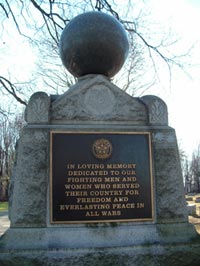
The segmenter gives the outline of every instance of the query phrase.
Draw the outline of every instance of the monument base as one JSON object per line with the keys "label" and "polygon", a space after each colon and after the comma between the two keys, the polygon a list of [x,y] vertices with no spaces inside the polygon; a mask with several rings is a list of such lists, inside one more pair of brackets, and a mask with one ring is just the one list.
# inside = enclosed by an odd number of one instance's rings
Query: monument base
{"label": "monument base", "polygon": [[[17,145],[16,158],[10,185],[10,215],[11,227],[0,240],[0,266],[7,266],[80,266],[119,266],[169,266],[200,266],[200,238],[192,225],[188,223],[188,214],[186,204],[177,142],[174,129],[168,126],[167,106],[160,98],[151,95],[135,98],[123,92],[106,78],[100,75],[89,75],[81,80],[61,96],[49,96],[45,93],[38,92],[32,96],[26,109],[26,124]],[[86,210],[99,210],[95,204],[102,201],[101,210],[109,210],[105,213],[97,212],[88,214]],[[88,171],[86,176],[91,178],[91,182],[83,178],[87,172],[81,172],[79,177],[78,169]],[[103,170],[97,173],[90,170],[93,166]],[[88,207],[82,208],[81,202],[88,203]],[[93,177],[100,177],[97,183]],[[105,188],[108,193],[104,193]]]}
{"label": "monument base", "polygon": [[192,242],[188,243],[164,244],[137,245],[124,247],[98,248],[59,249],[37,250],[33,249],[19,250],[8,250],[1,252],[0,261],[1,266],[75,266],[92,266],[90,265],[99,266],[125,266],[129,265],[140,266],[154,265],[159,266],[166,266],[170,265],[175,266],[187,266],[185,265],[199,266],[200,260],[199,253],[200,255],[200,243]]}
{"label": "monument base", "polygon": [[10,228],[2,237],[0,243],[0,266],[41,266],[57,266],[76,265],[80,266],[95,265],[101,266],[102,265],[132,265],[136,266],[149,265],[171,265],[175,266],[190,265],[194,266],[200,264],[200,239],[194,228],[194,226],[188,223],[177,223],[173,224],[136,225],[133,227],[130,225],[121,225],[111,226],[107,224],[96,225],[95,227],[88,225],[87,226],[71,227],[70,230],[63,230],[63,227],[37,228]]}

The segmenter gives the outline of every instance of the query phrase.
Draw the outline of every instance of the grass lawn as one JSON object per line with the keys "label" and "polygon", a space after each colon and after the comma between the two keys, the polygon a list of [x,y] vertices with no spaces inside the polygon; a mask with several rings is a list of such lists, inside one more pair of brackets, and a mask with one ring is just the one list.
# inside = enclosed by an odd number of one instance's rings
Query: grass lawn
{"label": "grass lawn", "polygon": [[3,211],[7,211],[8,209],[8,202],[0,202],[0,212]]}

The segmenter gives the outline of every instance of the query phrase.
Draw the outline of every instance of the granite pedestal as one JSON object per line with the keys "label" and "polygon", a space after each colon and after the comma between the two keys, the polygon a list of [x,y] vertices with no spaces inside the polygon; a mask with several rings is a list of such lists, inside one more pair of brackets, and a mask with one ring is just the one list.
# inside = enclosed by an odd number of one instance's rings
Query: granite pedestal
{"label": "granite pedestal", "polygon": [[[192,225],[188,223],[187,209],[185,200],[178,148],[174,129],[168,126],[167,106],[160,98],[150,95],[139,98],[132,97],[119,89],[104,76],[100,75],[89,75],[82,78],[64,94],[59,96],[49,96],[43,92],[36,92],[30,99],[25,114],[27,123],[22,132],[17,145],[17,153],[10,188],[10,208],[9,212],[11,227],[0,239],[0,265],[55,265],[121,265],[200,265],[200,238]],[[51,218],[52,206],[51,189],[51,153],[50,136],[52,132],[77,133],[116,134],[143,133],[148,132],[151,137],[152,186],[151,197],[153,210],[151,219],[147,220],[131,221],[110,220],[90,222],[68,223],[52,223]]]}

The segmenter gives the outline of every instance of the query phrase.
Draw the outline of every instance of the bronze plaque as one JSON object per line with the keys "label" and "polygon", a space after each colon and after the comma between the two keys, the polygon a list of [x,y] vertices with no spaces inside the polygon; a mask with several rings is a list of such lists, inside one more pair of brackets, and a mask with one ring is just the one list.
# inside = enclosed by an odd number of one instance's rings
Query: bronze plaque
{"label": "bronze plaque", "polygon": [[105,132],[101,133],[91,132],[65,132],[51,131],[51,153],[51,168],[50,193],[51,191],[50,203],[51,223],[79,223],[112,222],[145,221],[152,221],[154,216],[153,203],[152,165],[151,152],[151,141],[149,132]]}

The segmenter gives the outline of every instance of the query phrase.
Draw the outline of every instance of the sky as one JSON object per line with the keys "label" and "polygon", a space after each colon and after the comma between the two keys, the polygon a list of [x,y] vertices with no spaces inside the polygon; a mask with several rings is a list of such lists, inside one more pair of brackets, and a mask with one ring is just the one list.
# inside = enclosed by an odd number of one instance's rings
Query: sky
{"label": "sky", "polygon": [[[169,77],[165,71],[160,70],[160,75],[162,80],[161,84],[154,86],[147,92],[144,94],[152,94],[158,96],[164,100],[168,107],[169,125],[175,128],[178,141],[181,149],[185,151],[185,153],[191,157],[193,150],[195,150],[200,142],[200,121],[199,117],[200,111],[200,41],[200,32],[199,28],[200,24],[200,0],[148,0],[138,1],[141,5],[141,8],[145,3],[146,8],[151,10],[150,17],[154,21],[159,25],[170,25],[178,39],[181,39],[174,47],[174,52],[178,54],[185,53],[189,48],[195,44],[194,48],[187,56],[186,68],[187,74],[180,70],[181,69],[174,68],[171,82],[169,85]],[[14,73],[19,79],[23,79],[23,75],[27,76],[31,75],[31,70],[34,66],[34,62],[35,58],[34,51],[30,49],[29,45],[23,41],[16,31],[12,31],[10,27],[7,37],[5,35],[0,47],[1,51],[0,57],[0,61],[4,61],[4,67],[0,69],[1,75],[8,75],[4,72],[8,66],[10,73]],[[4,49],[3,43],[7,42],[11,35],[14,41],[11,44],[9,49]],[[124,0],[118,0],[119,3],[124,4]],[[15,60],[18,64],[18,67],[16,68]],[[4,59],[6,53],[6,62]]]}
{"label": "sky", "polygon": [[177,46],[177,55],[183,51],[187,51],[194,43],[196,45],[187,56],[188,57],[186,66],[187,74],[177,69],[173,70],[171,85],[166,82],[167,86],[163,88],[157,87],[152,88],[148,93],[151,93],[160,97],[165,101],[168,107],[169,125],[175,128],[178,141],[181,149],[185,151],[188,156],[191,157],[193,150],[197,149],[198,145],[200,142],[200,69],[200,32],[199,28],[200,24],[200,0],[155,0],[151,0],[149,4],[151,5],[153,13],[152,14],[156,20],[162,23],[169,23],[170,20],[173,31],[177,33],[178,38],[180,38],[180,45]]}

